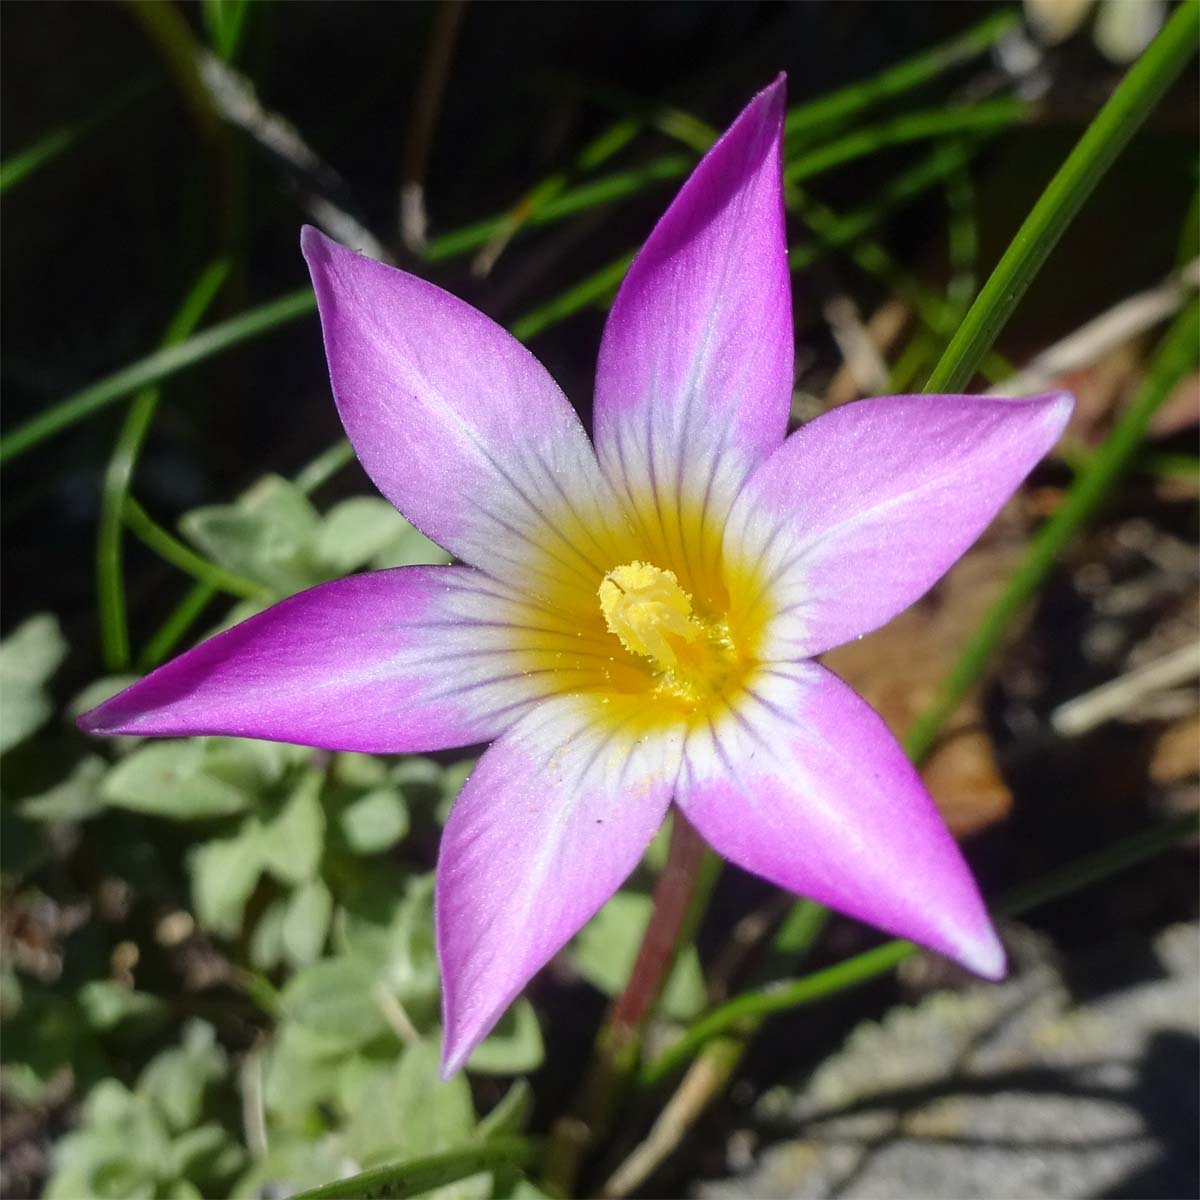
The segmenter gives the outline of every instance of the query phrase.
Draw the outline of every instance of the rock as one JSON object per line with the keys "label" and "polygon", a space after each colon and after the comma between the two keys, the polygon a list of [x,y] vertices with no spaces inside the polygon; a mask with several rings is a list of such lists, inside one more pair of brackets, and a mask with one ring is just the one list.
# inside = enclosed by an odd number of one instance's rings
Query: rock
{"label": "rock", "polygon": [[[1005,984],[934,994],[917,1005],[891,1011],[882,1022],[863,1025],[797,1089],[776,1088],[757,1104],[758,1133],[769,1145],[735,1178],[700,1187],[706,1200],[857,1198],[945,1200],[1040,1197],[1193,1197],[1200,1193],[1197,1169],[1200,932],[1194,924],[1166,929],[1153,943],[1125,944],[1057,966],[1044,957]],[[746,1133],[735,1135],[744,1156]]]}

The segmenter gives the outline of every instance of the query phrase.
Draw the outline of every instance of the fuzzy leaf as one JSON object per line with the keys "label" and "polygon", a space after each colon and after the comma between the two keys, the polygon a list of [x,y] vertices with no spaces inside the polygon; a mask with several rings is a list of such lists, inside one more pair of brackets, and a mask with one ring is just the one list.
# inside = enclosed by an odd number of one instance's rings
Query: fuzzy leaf
{"label": "fuzzy leaf", "polygon": [[544,1060],[544,1047],[539,1023],[533,1006],[523,997],[515,1002],[496,1025],[493,1031],[473,1052],[467,1062],[468,1069],[479,1073],[513,1075],[536,1070]]}
{"label": "fuzzy leaf", "polygon": [[343,838],[350,850],[357,854],[368,855],[384,851],[402,839],[409,830],[409,815],[403,794],[397,788],[378,788],[368,792],[347,805],[338,816],[338,825]]}
{"label": "fuzzy leaf", "polygon": [[108,804],[139,812],[181,820],[199,819],[231,815],[245,810],[253,801],[253,793],[208,771],[208,755],[204,743],[197,740],[158,741],[141,747],[115,766],[101,785],[101,795]]}
{"label": "fuzzy leaf", "polygon": [[295,891],[288,902],[281,924],[280,933],[283,952],[289,962],[296,967],[306,966],[318,959],[327,937],[332,914],[333,900],[328,888],[320,879],[314,879]]}
{"label": "fuzzy leaf", "polygon": [[0,643],[0,753],[18,743],[38,729],[51,715],[53,707],[43,687],[65,658],[68,648],[55,616],[48,614],[39,614],[29,618]]}

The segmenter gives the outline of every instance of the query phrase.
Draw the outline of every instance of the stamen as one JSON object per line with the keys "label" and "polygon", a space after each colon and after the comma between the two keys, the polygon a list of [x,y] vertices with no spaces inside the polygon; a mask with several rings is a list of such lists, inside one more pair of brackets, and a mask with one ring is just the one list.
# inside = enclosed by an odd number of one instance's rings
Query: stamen
{"label": "stamen", "polygon": [[635,561],[615,568],[606,575],[598,590],[601,609],[608,628],[630,652],[647,657],[664,671],[670,671],[679,666],[679,652],[682,648],[675,640],[691,643],[704,634],[703,627],[693,614],[691,597],[681,588],[673,572],[639,561]]}

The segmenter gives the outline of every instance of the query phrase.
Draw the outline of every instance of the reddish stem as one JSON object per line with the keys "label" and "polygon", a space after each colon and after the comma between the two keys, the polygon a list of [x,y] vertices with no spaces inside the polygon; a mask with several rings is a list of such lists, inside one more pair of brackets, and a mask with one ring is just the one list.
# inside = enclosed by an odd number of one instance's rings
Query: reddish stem
{"label": "reddish stem", "polygon": [[624,1046],[640,1029],[660,995],[678,949],[679,936],[691,901],[695,880],[705,849],[702,839],[680,810],[675,807],[667,860],[654,889],[652,913],[625,989],[613,1006],[607,1023],[613,1049]]}

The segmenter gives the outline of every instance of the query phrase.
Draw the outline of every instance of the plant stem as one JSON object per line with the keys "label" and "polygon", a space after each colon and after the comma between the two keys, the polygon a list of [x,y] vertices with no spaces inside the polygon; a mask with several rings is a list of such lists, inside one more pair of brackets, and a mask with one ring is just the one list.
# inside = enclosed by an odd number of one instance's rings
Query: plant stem
{"label": "plant stem", "polygon": [[571,1195],[586,1152],[605,1131],[617,1103],[635,1074],[641,1033],[666,982],[679,950],[697,923],[716,875],[714,868],[704,872],[706,887],[695,887],[705,862],[716,863],[697,832],[677,807],[673,812],[668,858],[655,887],[652,913],[623,993],[615,1000],[597,1036],[593,1061],[570,1114],[555,1121],[545,1159],[544,1182],[553,1195]]}
{"label": "plant stem", "polygon": [[685,926],[695,883],[705,851],[705,844],[680,809],[675,808],[667,861],[657,881],[654,892],[652,914],[624,991],[615,1003],[606,1023],[606,1038],[610,1048],[619,1054],[622,1048],[637,1036],[659,997],[677,953],[679,938]]}
{"label": "plant stem", "polygon": [[240,598],[269,602],[273,598],[269,589],[263,585],[227,570],[196,553],[156,523],[135,499],[127,495],[123,509],[123,518],[130,531],[162,558],[199,581]]}
{"label": "plant stem", "polygon": [[[108,671],[122,671],[128,668],[130,656],[122,562],[122,514],[138,456],[158,405],[159,388],[147,388],[137,394],[131,403],[105,472],[96,550],[97,596],[103,654]],[[176,344],[193,331],[227,277],[231,265],[229,259],[218,259],[207,266],[190,289],[165,334],[163,345]]]}

